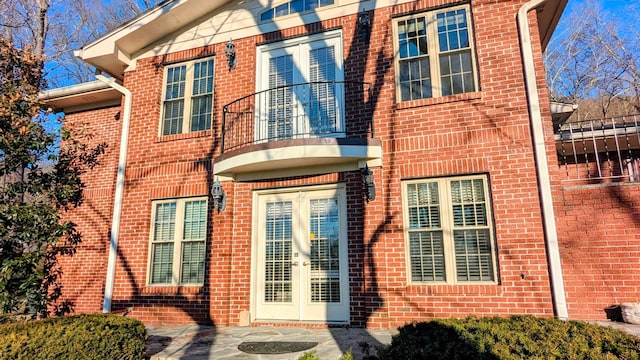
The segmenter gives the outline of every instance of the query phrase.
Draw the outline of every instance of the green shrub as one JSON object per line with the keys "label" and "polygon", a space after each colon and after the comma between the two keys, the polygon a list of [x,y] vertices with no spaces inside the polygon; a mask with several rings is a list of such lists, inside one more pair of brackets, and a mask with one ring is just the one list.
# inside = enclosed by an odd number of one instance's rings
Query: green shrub
{"label": "green shrub", "polygon": [[447,319],[409,324],[399,328],[399,333],[394,336],[390,347],[378,349],[377,356],[370,356],[369,359],[476,359],[480,360],[507,359],[613,359],[640,360],[640,339],[617,330],[577,321],[565,321],[527,316],[513,316],[508,318],[483,318],[469,317],[465,319]]}
{"label": "green shrub", "polygon": [[120,316],[100,314],[96,315],[83,315],[62,317],[13,323],[0,325],[0,359],[143,359],[146,347],[146,330],[143,324],[137,320]]}

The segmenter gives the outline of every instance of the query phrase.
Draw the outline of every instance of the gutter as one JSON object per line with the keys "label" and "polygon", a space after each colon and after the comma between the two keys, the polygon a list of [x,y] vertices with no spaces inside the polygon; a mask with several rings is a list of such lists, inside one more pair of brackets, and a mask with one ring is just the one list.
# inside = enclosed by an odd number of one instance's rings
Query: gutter
{"label": "gutter", "polygon": [[103,304],[103,313],[107,313],[111,312],[111,305],[114,285],[115,269],[117,258],[117,246],[119,237],[121,213],[124,188],[124,179],[128,146],[128,142],[132,101],[132,95],[130,91],[118,83],[112,78],[107,78],[99,72],[95,77],[125,96],[124,109],[120,146],[119,159],[118,164],[112,221],[110,236],[110,243],[106,277]]}
{"label": "gutter", "polygon": [[52,89],[43,91],[39,96],[40,99],[44,99],[46,100],[78,95],[85,93],[108,89],[110,86],[106,85],[101,81],[97,81],[88,82],[75,85]]}
{"label": "gutter", "polygon": [[539,194],[542,207],[542,213],[548,262],[555,317],[564,320],[568,319],[568,314],[563,281],[557,232],[549,173],[540,106],[540,101],[538,91],[528,17],[529,12],[544,4],[546,0],[530,0],[520,8],[517,17],[517,23],[519,31],[520,45],[522,54],[530,120],[539,188]]}

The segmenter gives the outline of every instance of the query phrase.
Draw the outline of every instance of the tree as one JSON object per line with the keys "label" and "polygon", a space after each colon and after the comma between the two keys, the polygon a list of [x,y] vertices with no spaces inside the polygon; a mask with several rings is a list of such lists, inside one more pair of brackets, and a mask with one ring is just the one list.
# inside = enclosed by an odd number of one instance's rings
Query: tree
{"label": "tree", "polygon": [[63,220],[64,212],[82,203],[82,174],[95,165],[105,145],[89,148],[80,141],[86,135],[77,130],[61,129],[58,133],[49,131],[43,125],[50,114],[44,111],[38,96],[44,85],[42,74],[42,58],[31,51],[29,47],[19,50],[0,36],[0,307],[4,313],[40,315],[46,317],[51,309],[57,314],[67,312],[69,304],[56,304],[61,295],[60,272],[56,265],[58,256],[73,253],[81,238],[74,223]]}
{"label": "tree", "polygon": [[0,33],[18,48],[31,46],[35,55],[43,55],[44,75],[49,84],[55,87],[94,80],[91,69],[85,64],[74,56],[73,52],[94,39],[155,5],[158,0],[85,0],[81,1],[63,0],[0,0]]}
{"label": "tree", "polygon": [[42,110],[43,106],[38,99],[39,92],[46,87],[45,78],[56,87],[93,80],[92,71],[73,55],[73,51],[119,24],[134,17],[155,4],[156,0],[96,0],[82,1],[60,0],[0,0],[0,78],[0,301],[1,312],[14,314],[27,313],[48,316],[50,311],[62,313],[68,310],[67,305],[55,302],[61,297],[60,272],[56,265],[59,256],[73,253],[81,238],[73,223],[63,220],[65,211],[82,203],[82,174],[94,166],[105,145],[89,148],[84,145],[82,140],[91,135],[83,132],[82,128],[74,125],[74,129],[65,129],[60,126],[60,119]]}
{"label": "tree", "polygon": [[[551,92],[552,100],[578,104],[578,109],[574,115],[580,119],[599,118],[640,112],[640,34],[637,30],[620,27],[622,23],[615,15],[605,12],[596,0],[586,0],[576,4],[573,13],[563,20],[559,28],[545,54],[545,60],[547,68],[547,79]],[[628,10],[624,15],[637,14],[630,4]]]}

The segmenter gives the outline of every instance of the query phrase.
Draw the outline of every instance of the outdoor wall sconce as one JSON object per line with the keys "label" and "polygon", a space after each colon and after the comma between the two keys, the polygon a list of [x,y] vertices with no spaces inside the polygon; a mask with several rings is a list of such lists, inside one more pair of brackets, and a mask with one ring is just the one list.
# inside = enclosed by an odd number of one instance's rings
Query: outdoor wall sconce
{"label": "outdoor wall sconce", "polygon": [[374,200],[376,196],[374,179],[373,176],[373,172],[368,168],[368,164],[364,166],[366,167],[361,170],[362,179],[365,190],[365,193],[367,202]]}
{"label": "outdoor wall sconce", "polygon": [[229,69],[229,70],[233,70],[236,66],[237,62],[235,46],[231,38],[226,44],[225,47],[225,52]]}
{"label": "outdoor wall sconce", "polygon": [[360,13],[359,12],[357,23],[357,30],[361,35],[364,43],[368,43],[369,41],[371,29],[371,21],[369,16],[364,7]]}
{"label": "outdoor wall sconce", "polygon": [[218,213],[222,211],[226,208],[226,195],[221,185],[220,181],[217,178],[211,188],[211,193],[215,209],[217,207]]}

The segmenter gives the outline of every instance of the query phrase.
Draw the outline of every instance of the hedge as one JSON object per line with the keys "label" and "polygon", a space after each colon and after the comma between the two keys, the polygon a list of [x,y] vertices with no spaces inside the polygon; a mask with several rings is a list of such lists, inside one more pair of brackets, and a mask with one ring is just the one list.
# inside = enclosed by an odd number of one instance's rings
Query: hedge
{"label": "hedge", "polygon": [[115,315],[99,314],[95,315],[80,315],[19,322],[0,325],[0,359],[143,359],[146,348],[146,329],[140,321]]}
{"label": "hedge", "polygon": [[618,330],[578,321],[567,321],[529,316],[513,316],[508,318],[497,317],[487,318],[469,317],[465,319],[444,319],[409,324],[399,328],[399,333],[394,336],[389,347],[378,349],[377,356],[369,356],[368,359],[402,359],[406,360],[417,359],[473,359],[484,360],[537,359],[609,359],[640,360],[640,338],[631,335]]}

